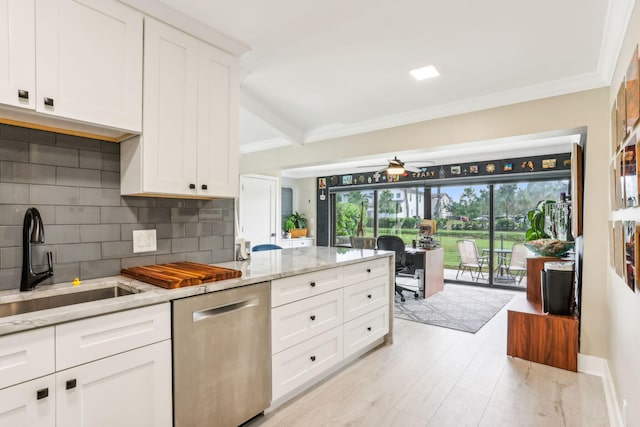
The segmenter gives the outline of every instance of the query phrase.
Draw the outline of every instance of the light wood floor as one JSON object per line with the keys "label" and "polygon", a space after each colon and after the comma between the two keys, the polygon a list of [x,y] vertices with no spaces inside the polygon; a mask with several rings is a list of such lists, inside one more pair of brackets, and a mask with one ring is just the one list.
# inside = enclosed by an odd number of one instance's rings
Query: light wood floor
{"label": "light wood floor", "polygon": [[471,334],[399,319],[395,319],[394,344],[374,350],[320,384],[267,415],[254,419],[248,426],[402,426],[609,426],[602,381],[599,377],[562,370],[506,356],[506,309],[503,309],[476,334]]}

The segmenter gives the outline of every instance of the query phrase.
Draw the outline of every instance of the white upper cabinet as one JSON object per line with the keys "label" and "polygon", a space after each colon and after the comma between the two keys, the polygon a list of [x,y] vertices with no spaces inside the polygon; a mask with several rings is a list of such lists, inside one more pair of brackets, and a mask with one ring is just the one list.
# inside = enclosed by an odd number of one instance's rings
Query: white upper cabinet
{"label": "white upper cabinet", "polygon": [[18,122],[32,124],[32,127],[56,130],[70,129],[88,135],[100,135],[99,127],[121,131],[103,133],[116,140],[119,134],[138,133],[142,130],[142,71],[143,15],[136,11],[114,0],[0,0],[0,61],[6,65],[0,68],[0,103],[5,107],[2,115],[7,123]]}
{"label": "white upper cabinet", "polygon": [[35,14],[34,0],[0,0],[0,63],[4,64],[0,69],[0,103],[13,106],[35,109],[35,22],[34,18]]}
{"label": "white upper cabinet", "polygon": [[142,56],[143,18],[140,13],[116,1],[94,0],[36,0],[36,111],[76,120],[137,132],[141,132],[142,102]]}
{"label": "white upper cabinet", "polygon": [[239,84],[237,58],[199,40],[183,32],[151,18],[145,18],[143,135],[122,143],[121,156],[122,194],[205,198],[222,197],[238,197],[238,166],[239,162],[237,142]]}

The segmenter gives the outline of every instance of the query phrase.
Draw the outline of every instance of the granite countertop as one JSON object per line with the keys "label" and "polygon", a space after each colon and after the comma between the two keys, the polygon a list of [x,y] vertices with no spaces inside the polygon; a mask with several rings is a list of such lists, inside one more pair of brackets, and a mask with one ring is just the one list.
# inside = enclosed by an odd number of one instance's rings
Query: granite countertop
{"label": "granite countertop", "polygon": [[242,271],[242,276],[238,278],[175,289],[166,289],[123,276],[115,276],[83,281],[79,287],[66,283],[39,286],[35,291],[21,293],[19,289],[0,291],[0,304],[85,290],[106,287],[120,286],[134,292],[130,295],[9,316],[0,317],[0,336],[27,330],[71,321],[170,301],[176,299],[248,285],[260,282],[359,262],[365,260],[392,256],[392,252],[384,251],[313,246],[269,251],[253,252],[249,260],[220,263],[214,265]]}

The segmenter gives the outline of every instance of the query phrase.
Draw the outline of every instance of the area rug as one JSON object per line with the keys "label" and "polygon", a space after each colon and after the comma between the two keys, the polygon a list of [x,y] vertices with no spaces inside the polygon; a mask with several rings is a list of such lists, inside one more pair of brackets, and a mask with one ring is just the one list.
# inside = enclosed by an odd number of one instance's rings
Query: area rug
{"label": "area rug", "polygon": [[401,302],[398,295],[396,294],[394,317],[462,331],[471,333],[475,333],[500,311],[515,295],[493,290],[480,290],[458,285],[445,285],[444,290],[426,299],[412,297],[407,294],[405,302]]}

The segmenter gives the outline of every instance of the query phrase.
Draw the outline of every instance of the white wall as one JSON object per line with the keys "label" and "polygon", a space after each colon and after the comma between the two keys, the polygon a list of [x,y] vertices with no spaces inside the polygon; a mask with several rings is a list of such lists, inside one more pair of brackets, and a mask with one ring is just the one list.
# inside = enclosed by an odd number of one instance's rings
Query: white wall
{"label": "white wall", "polygon": [[[609,327],[607,331],[609,338],[609,364],[613,377],[619,404],[625,399],[628,404],[626,415],[627,426],[639,425],[640,419],[640,290],[633,293],[611,268],[607,267],[608,279],[606,283],[607,295],[607,312],[609,316]],[[634,49],[640,41],[640,6],[636,5],[629,24],[627,33],[620,54],[609,93],[609,109],[613,104],[619,87],[624,77]],[[611,213],[612,218],[640,221],[640,209],[635,208]],[[606,158],[603,152],[602,168],[609,168],[613,158],[607,151]],[[636,127],[636,134],[640,128]],[[608,163],[603,159],[609,159]]]}

